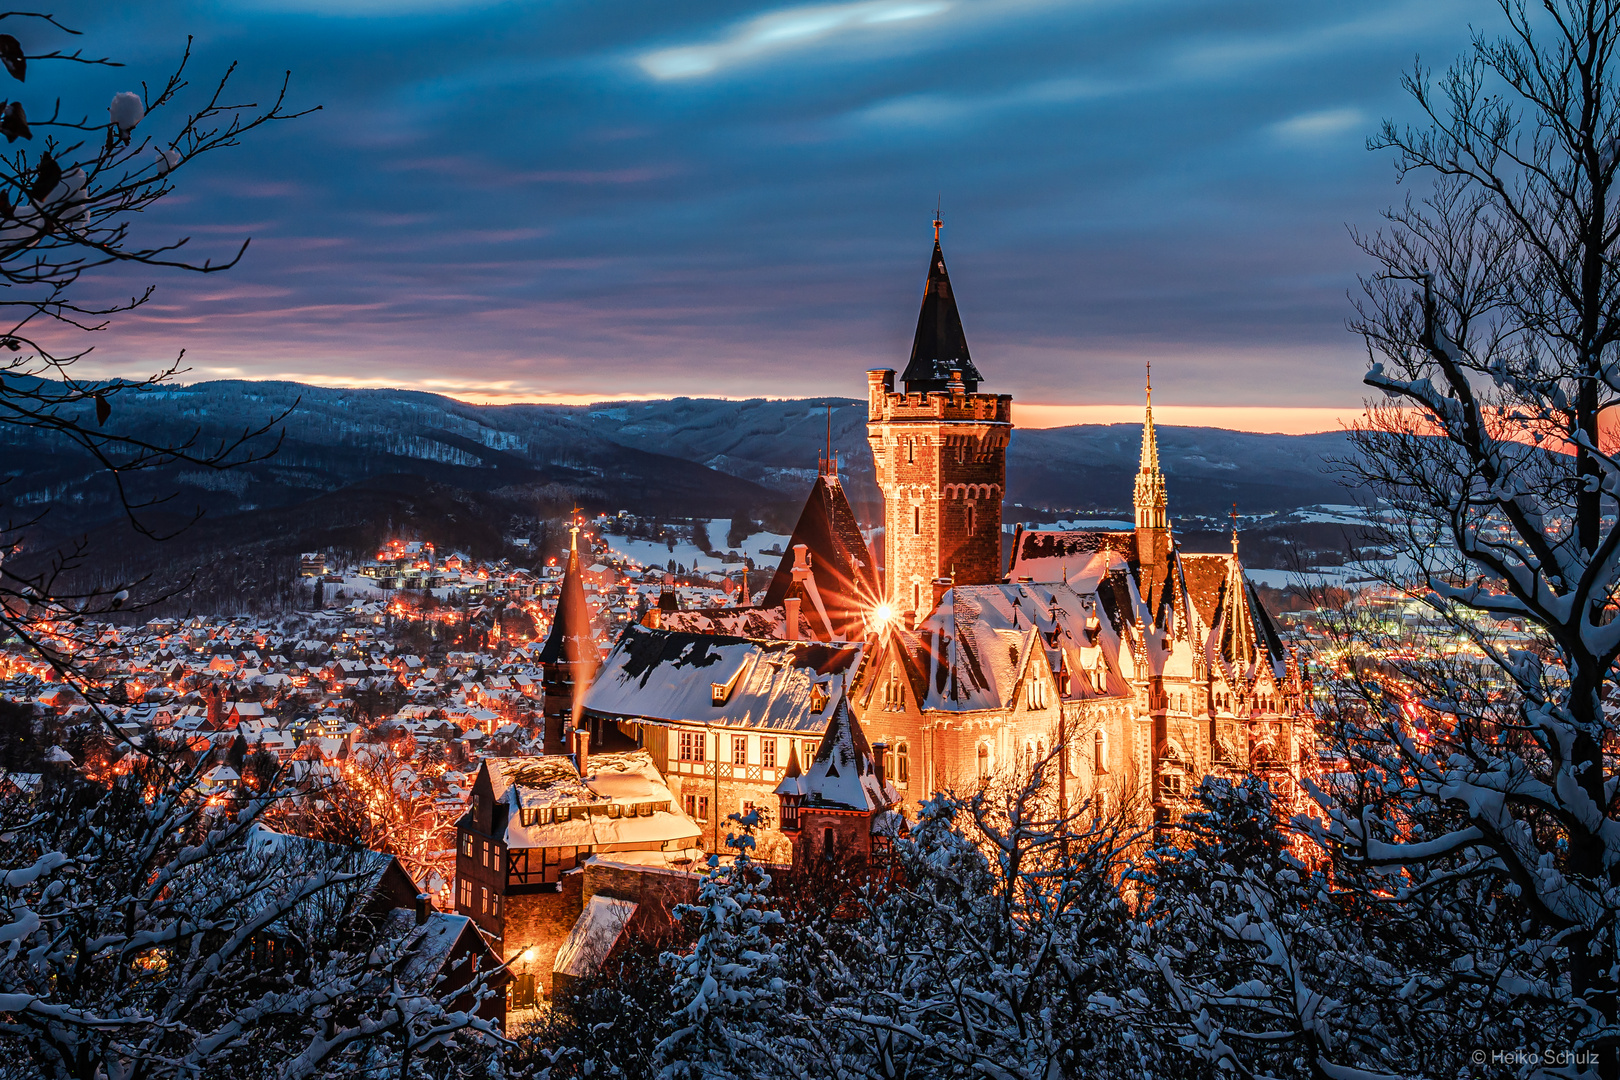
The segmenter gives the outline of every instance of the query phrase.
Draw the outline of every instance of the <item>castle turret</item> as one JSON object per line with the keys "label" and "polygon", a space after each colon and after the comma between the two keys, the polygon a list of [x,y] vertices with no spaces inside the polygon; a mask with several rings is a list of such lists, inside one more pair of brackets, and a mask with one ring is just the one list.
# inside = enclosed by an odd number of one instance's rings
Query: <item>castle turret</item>
{"label": "castle turret", "polygon": [[993,584],[1001,578],[1001,507],[1005,492],[1005,454],[1011,431],[1011,396],[977,393],[982,377],[970,357],[939,241],[940,221],[936,218],[934,247],[910,360],[903,376],[905,391],[895,392],[893,369],[870,370],[868,435],[885,504],[885,597],[897,614],[910,613],[918,620],[932,608],[934,580],[949,578],[962,585]]}
{"label": "castle turret", "polygon": [[870,862],[874,852],[874,837],[888,837],[897,825],[890,811],[902,800],[898,791],[884,776],[881,765],[845,695],[841,694],[814,758],[801,775],[796,756],[790,758],[786,774],[775,790],[781,802],[783,830],[793,841],[795,865],[802,867],[823,860]]}

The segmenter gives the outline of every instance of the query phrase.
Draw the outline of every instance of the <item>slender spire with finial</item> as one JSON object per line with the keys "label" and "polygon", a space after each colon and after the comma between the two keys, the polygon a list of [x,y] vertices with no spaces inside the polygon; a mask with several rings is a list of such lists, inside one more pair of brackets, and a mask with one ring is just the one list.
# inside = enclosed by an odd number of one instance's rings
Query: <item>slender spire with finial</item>
{"label": "slender spire with finial", "polygon": [[1156,439],[1156,431],[1153,418],[1151,400],[1151,362],[1147,362],[1147,368],[1145,417],[1141,449],[1140,467],[1143,472],[1159,470],[1159,463]]}
{"label": "slender spire with finial", "polygon": [[942,196],[937,199],[936,208],[936,213],[932,222],[935,233],[934,241],[938,244],[940,237],[940,232],[943,223],[941,210],[942,204]]}
{"label": "slender spire with finial", "polygon": [[1147,370],[1146,405],[1141,447],[1139,471],[1136,478],[1134,499],[1137,529],[1168,530],[1166,493],[1163,474],[1160,467],[1151,402],[1151,363]]}
{"label": "slender spire with finial", "polygon": [[570,524],[571,541],[570,546],[571,552],[577,552],[577,540],[580,529],[580,516],[582,512],[580,507],[576,506],[573,511]]}
{"label": "slender spire with finial", "polygon": [[1234,556],[1238,553],[1239,544],[1237,504],[1234,501],[1231,513],[1232,529],[1231,543]]}

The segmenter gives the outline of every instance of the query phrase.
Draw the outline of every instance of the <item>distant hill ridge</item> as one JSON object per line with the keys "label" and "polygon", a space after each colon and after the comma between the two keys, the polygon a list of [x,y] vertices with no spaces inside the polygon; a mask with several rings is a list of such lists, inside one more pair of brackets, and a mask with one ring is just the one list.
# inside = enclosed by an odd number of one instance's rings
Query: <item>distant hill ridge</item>
{"label": "distant hill ridge", "polygon": [[[592,510],[627,509],[670,517],[768,517],[797,511],[825,448],[830,404],[832,441],[857,512],[869,524],[880,514],[865,430],[866,402],[848,398],[802,399],[607,401],[592,405],[474,405],[422,391],[326,388],[287,382],[213,381],[116,398],[108,430],[202,432],[204,438],[227,438],[288,409],[281,449],[273,458],[224,473],[182,466],[140,477],[140,491],[177,496],[170,505],[178,519],[201,507],[208,517],[185,548],[274,537],[275,546],[365,545],[394,527],[465,529],[474,544],[576,501]],[[1343,433],[1295,436],[1164,426],[1158,432],[1172,515],[1220,515],[1235,501],[1246,515],[1346,501],[1327,464],[1350,451]],[[1137,425],[1115,424],[1015,431],[1009,451],[1008,500],[1032,511],[1009,510],[1006,521],[1038,516],[1033,507],[1061,516],[1128,509],[1139,444]],[[9,481],[1,491],[14,520],[47,507],[51,537],[116,528],[120,516],[109,485],[87,457],[26,431],[0,432],[0,458]]]}

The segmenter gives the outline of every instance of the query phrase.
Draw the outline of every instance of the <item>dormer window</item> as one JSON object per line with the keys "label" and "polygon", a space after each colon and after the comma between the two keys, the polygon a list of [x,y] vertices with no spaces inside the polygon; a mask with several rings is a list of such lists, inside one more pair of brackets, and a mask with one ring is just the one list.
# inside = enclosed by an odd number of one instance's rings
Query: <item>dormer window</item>
{"label": "dormer window", "polygon": [[811,689],[810,706],[811,711],[818,713],[825,711],[830,700],[830,696],[826,683],[818,682],[813,684]]}
{"label": "dormer window", "polygon": [[728,695],[728,684],[724,683],[711,683],[711,698],[713,706],[718,706],[722,705],[726,702]]}

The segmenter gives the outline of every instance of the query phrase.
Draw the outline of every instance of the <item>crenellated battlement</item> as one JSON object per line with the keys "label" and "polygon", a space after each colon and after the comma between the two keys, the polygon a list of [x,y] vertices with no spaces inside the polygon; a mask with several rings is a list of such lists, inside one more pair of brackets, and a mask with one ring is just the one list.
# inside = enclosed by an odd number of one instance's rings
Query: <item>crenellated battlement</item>
{"label": "crenellated battlement", "polygon": [[1011,425],[1011,394],[966,393],[965,388],[947,390],[896,392],[894,388],[895,373],[893,369],[876,369],[868,372],[869,386],[869,422],[924,422],[981,423]]}

